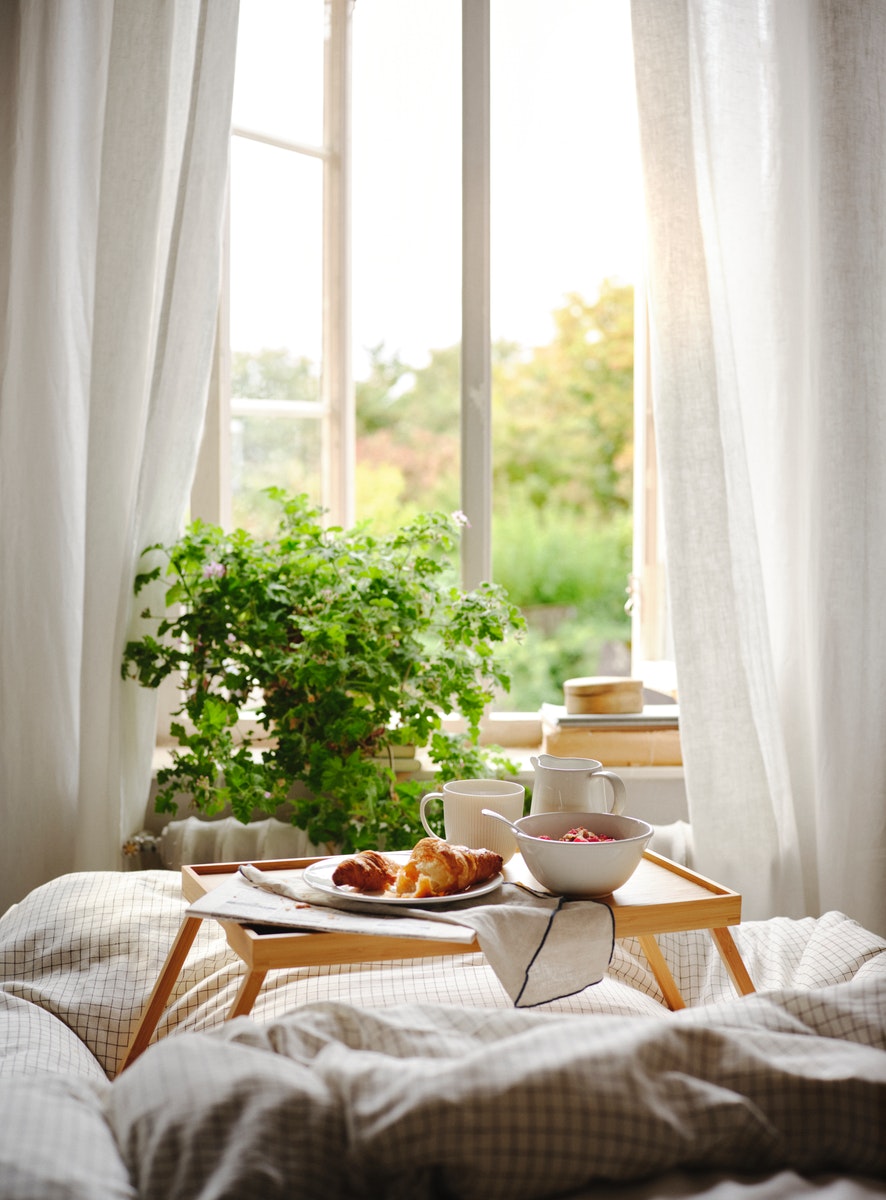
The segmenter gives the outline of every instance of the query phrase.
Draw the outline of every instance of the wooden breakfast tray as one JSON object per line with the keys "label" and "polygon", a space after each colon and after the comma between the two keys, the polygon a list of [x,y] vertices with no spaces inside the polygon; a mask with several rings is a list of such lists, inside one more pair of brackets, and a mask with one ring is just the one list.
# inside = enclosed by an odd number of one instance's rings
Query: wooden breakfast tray
{"label": "wooden breakfast tray", "polygon": [[[755,989],[727,926],[741,923],[741,894],[648,850],[628,883],[603,900],[613,911],[615,938],[637,937],[666,1002],[673,1011],[686,1005],[656,941],[656,934],[695,929],[709,929],[732,982],[740,994],[749,994]],[[249,1014],[269,970],[314,965],[342,964],[467,953],[481,949],[477,942],[424,940],[380,935],[273,929],[221,920],[229,945],[246,965],[247,971],[227,1019]],[[186,914],[137,1027],[118,1068],[122,1070],[145,1050],[159,1021],[203,918]],[[192,904],[237,873],[239,862],[182,866],[182,891],[185,899]],[[505,880],[524,883],[543,892],[518,854],[504,867]],[[303,869],[319,858],[261,861],[262,871]]]}

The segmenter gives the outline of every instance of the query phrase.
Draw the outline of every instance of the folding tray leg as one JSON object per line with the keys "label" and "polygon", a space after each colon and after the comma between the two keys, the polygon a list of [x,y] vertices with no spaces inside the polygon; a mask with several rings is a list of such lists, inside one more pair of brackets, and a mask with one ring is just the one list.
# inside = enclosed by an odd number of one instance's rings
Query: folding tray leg
{"label": "folding tray leg", "polygon": [[686,1007],[685,1002],[654,936],[650,935],[639,935],[638,940],[664,996],[665,1002],[672,1011]]}
{"label": "folding tray leg", "polygon": [[125,1052],[118,1065],[118,1073],[131,1064],[147,1047],[166,1006],[167,1001],[193,943],[202,918],[185,916],[164,965]]}
{"label": "folding tray leg", "polygon": [[252,969],[247,973],[242,982],[236,998],[225,1019],[231,1020],[235,1017],[249,1015],[266,976],[268,972],[267,969]]}
{"label": "folding tray leg", "polygon": [[727,928],[711,928],[712,937],[724,963],[728,974],[734,986],[740,995],[747,995],[755,992],[755,988],[730,932]]}

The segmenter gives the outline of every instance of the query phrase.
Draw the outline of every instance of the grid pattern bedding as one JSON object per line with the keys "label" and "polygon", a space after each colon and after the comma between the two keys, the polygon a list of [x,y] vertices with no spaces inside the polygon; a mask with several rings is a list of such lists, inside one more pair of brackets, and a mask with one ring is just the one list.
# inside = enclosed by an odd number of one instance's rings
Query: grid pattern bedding
{"label": "grid pattern bedding", "polygon": [[534,1011],[515,1010],[481,955],[272,972],[249,1018],[225,1022],[243,970],[216,923],[204,921],[157,1034],[164,1038],[117,1079],[114,1071],[173,940],[184,910],[177,872],[67,875],[37,890],[0,919],[0,1192],[6,1200],[169,1200],[211,1197],[427,1197],[643,1200],[665,1196],[755,1200],[861,1200],[886,1193],[886,942],[836,912],[816,920],[752,922],[734,933],[759,994],[737,1000],[707,932],[663,936],[659,943],[690,1008],[670,1014],[635,942],[618,942],[608,977],[583,993]]}
{"label": "grid pattern bedding", "polygon": [[872,980],[809,992],[785,991],[677,1014],[665,1022],[636,1018],[421,1007],[360,1011],[345,1005],[319,1004],[263,1027],[240,1018],[221,1034],[170,1040],[134,1064],[115,1084],[111,1124],[141,1196],[169,1199],[198,1195],[273,1195],[275,1180],[298,1178],[305,1196],[342,1197],[461,1197],[465,1200],[522,1200],[566,1194],[597,1181],[630,1181],[680,1167],[710,1170],[843,1170],[877,1177],[886,1173],[886,1043],[880,986]]}

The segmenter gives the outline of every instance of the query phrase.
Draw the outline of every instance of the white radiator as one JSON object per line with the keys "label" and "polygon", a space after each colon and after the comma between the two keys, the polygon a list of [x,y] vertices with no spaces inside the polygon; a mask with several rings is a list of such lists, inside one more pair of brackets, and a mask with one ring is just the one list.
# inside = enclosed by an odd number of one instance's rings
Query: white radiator
{"label": "white radiator", "polygon": [[233,817],[210,821],[192,816],[185,819],[173,821],[165,827],[158,839],[160,859],[164,868],[179,870],[183,864],[225,862],[304,857],[328,853],[310,842],[305,832],[274,818],[243,824]]}

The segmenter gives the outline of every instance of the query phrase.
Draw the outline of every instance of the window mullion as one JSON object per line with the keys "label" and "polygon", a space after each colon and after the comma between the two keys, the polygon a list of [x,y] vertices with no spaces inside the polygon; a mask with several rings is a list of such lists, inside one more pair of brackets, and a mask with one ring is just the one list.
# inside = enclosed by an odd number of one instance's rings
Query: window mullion
{"label": "window mullion", "polygon": [[323,503],[335,523],[351,526],[355,517],[355,419],[351,356],[350,140],[351,136],[351,16],[354,0],[328,0],[327,12],[329,23],[325,53],[324,142],[329,153],[324,162],[323,215],[324,228],[323,277],[323,340],[322,395],[324,412],[323,463],[322,473]]}
{"label": "window mullion", "polygon": [[462,540],[462,576],[465,587],[475,587],[492,576],[491,524],[492,512],[491,303],[490,264],[490,0],[462,0],[462,308],[461,371],[461,503],[470,520]]}

